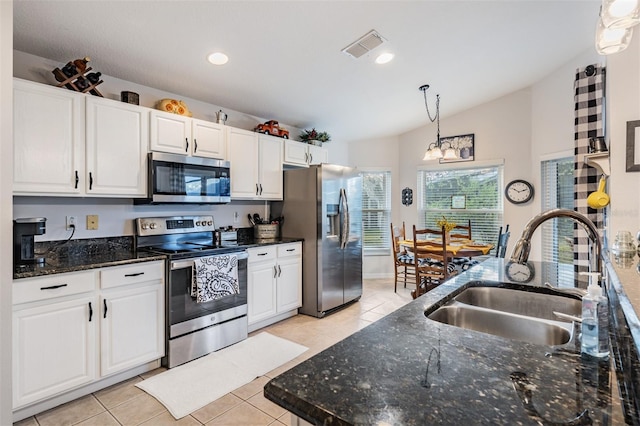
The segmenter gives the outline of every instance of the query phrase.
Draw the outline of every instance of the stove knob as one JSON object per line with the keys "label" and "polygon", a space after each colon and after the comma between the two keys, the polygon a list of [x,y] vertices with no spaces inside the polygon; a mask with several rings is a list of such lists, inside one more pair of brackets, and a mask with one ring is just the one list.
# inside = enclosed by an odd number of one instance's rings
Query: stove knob
{"label": "stove knob", "polygon": [[208,226],[212,226],[213,225],[213,221],[208,221],[207,224]]}
{"label": "stove knob", "polygon": [[152,223],[149,225],[150,229],[156,229],[157,226],[156,223]]}
{"label": "stove knob", "polygon": [[141,227],[144,231],[145,230],[149,228],[149,225],[146,223],[143,223]]}
{"label": "stove knob", "polygon": [[196,221],[195,224],[196,226],[200,226],[201,224],[201,222],[200,221]]}

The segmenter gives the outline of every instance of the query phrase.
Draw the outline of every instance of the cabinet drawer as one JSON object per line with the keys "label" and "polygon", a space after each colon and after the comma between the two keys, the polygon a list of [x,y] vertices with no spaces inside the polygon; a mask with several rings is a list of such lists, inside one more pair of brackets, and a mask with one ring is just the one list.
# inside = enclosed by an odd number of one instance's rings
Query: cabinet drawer
{"label": "cabinet drawer", "polygon": [[32,278],[15,280],[13,282],[12,300],[14,305],[24,303],[60,297],[92,291],[96,289],[96,275],[95,271],[86,271]]}
{"label": "cabinet drawer", "polygon": [[106,268],[100,271],[100,287],[103,289],[132,284],[157,280],[162,280],[164,276],[164,261],[148,262],[138,263],[130,265]]}
{"label": "cabinet drawer", "polygon": [[248,249],[249,257],[248,262],[250,263],[263,261],[268,260],[272,260],[276,258],[277,252],[276,246],[271,245],[267,246],[258,248],[252,248]]}
{"label": "cabinet drawer", "polygon": [[292,244],[285,244],[277,246],[277,255],[280,259],[282,257],[293,256],[300,256],[302,251],[301,243],[296,243]]}

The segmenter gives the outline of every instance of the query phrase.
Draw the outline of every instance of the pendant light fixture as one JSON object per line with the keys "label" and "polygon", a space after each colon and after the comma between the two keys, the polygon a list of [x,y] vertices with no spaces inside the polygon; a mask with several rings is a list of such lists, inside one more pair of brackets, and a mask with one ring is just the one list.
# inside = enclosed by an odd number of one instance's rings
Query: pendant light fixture
{"label": "pendant light fixture", "polygon": [[633,32],[633,27],[640,23],[640,9],[639,0],[602,0],[602,4],[600,10],[600,18],[597,24],[595,40],[597,52],[602,55],[607,55],[617,53],[626,49],[630,43]]}
{"label": "pendant light fixture", "polygon": [[432,122],[437,121],[437,137],[436,142],[429,144],[422,161],[434,160],[443,158],[446,159],[454,159],[458,158],[456,151],[449,143],[442,143],[440,139],[439,113],[440,95],[436,94],[436,112],[434,116],[431,115],[428,105],[426,91],[431,87],[427,84],[419,87],[419,90],[423,92],[425,105],[429,120]]}

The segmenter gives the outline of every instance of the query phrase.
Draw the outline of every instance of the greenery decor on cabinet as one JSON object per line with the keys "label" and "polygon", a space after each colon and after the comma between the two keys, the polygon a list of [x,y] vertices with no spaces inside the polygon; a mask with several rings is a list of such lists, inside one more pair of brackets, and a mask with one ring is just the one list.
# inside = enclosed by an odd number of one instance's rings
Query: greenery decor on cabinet
{"label": "greenery decor on cabinet", "polygon": [[311,144],[321,146],[323,142],[328,142],[331,140],[331,136],[325,131],[319,132],[314,128],[310,130],[305,130],[301,133],[299,137],[301,141]]}

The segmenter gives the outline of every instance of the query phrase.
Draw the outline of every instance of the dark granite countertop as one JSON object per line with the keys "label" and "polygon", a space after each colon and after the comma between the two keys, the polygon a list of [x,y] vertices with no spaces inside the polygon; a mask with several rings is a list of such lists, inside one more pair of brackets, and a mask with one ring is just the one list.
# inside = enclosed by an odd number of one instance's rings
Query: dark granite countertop
{"label": "dark granite countertop", "polygon": [[[312,424],[338,425],[347,424],[423,425],[432,424],[552,425],[585,424],[638,424],[638,391],[630,381],[636,380],[640,364],[618,301],[611,300],[612,321],[616,324],[612,334],[612,357],[599,362],[579,354],[579,327],[574,327],[574,338],[563,346],[547,346],[517,341],[446,325],[426,318],[424,312],[442,305],[464,289],[476,285],[497,285],[507,281],[503,259],[491,258],[273,379],[264,387],[264,396]],[[560,283],[543,263],[536,267],[536,277],[522,286],[535,286],[539,292],[554,291],[542,288],[545,282]],[[587,414],[591,423],[573,420],[587,409]],[[584,287],[586,283],[578,282],[582,277],[574,285]]]}
{"label": "dark granite countertop", "polygon": [[[45,257],[45,264],[15,267],[13,278],[17,279],[72,272],[143,262],[166,259],[165,255],[134,250],[133,237],[129,236],[113,237],[64,241],[40,242],[36,244],[36,254]],[[277,244],[283,244],[302,241],[302,239],[288,238],[283,239],[255,240],[245,240],[232,247],[249,248]]]}

